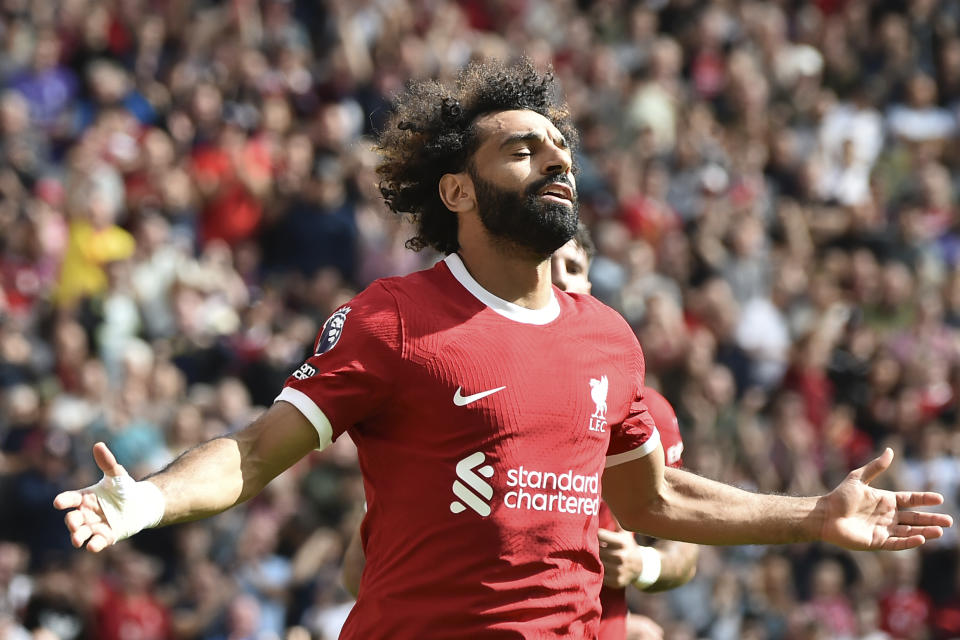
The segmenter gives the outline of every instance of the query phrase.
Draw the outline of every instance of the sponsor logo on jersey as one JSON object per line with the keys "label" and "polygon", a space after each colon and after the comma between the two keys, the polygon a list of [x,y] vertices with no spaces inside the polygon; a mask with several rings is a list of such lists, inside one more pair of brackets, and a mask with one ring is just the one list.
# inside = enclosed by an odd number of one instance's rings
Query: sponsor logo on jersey
{"label": "sponsor logo on jersey", "polygon": [[453,398],[453,401],[456,406],[461,407],[465,406],[486,397],[496,393],[506,388],[506,386],[502,386],[497,388],[488,390],[465,396],[461,395],[462,388],[458,386]]}
{"label": "sponsor logo on jersey", "polygon": [[513,489],[504,495],[504,505],[510,509],[557,512],[574,514],[593,515],[598,514],[600,491],[599,474],[586,475],[576,474],[572,469],[561,473],[528,469],[522,466],[507,471],[507,486]]}
{"label": "sponsor logo on jersey", "polygon": [[[506,485],[510,490],[505,493],[503,503],[507,509],[589,515],[598,514],[600,495],[599,474],[583,475],[570,470],[564,472],[542,471],[521,466],[506,471]],[[456,466],[457,477],[452,486],[453,494],[460,499],[450,502],[451,513],[458,514],[469,508],[484,518],[490,514],[494,493],[493,488],[485,479],[491,479],[495,473],[492,466],[485,464],[486,456],[481,452],[476,452],[459,461]]]}
{"label": "sponsor logo on jersey", "polygon": [[452,513],[457,514],[463,512],[468,507],[483,517],[489,516],[491,510],[490,501],[493,496],[493,489],[483,478],[490,479],[494,474],[494,468],[489,465],[480,466],[485,462],[485,455],[481,452],[476,452],[459,461],[456,466],[456,474],[458,479],[453,482],[452,489],[455,496],[460,499],[450,503],[450,509]]}
{"label": "sponsor logo on jersey", "polygon": [[590,418],[589,425],[589,431],[605,433],[607,422],[606,417],[607,407],[608,379],[605,374],[599,379],[590,378],[589,382],[591,398],[595,405],[595,410]]}
{"label": "sponsor logo on jersey", "polygon": [[294,372],[293,372],[292,376],[299,380],[305,380],[309,378],[315,374],[317,370],[309,364],[305,363]]}
{"label": "sponsor logo on jersey", "polygon": [[351,307],[343,307],[332,314],[324,324],[315,351],[315,355],[320,355],[329,351],[337,344],[343,331],[347,315],[351,311]]}

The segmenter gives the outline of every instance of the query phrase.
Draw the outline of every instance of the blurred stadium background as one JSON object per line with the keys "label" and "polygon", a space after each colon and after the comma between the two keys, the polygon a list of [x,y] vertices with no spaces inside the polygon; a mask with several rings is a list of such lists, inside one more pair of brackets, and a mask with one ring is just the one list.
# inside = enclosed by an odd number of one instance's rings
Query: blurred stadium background
{"label": "blurred stadium background", "polygon": [[[0,638],[129,640],[247,638],[333,639],[352,603],[337,582],[340,558],[363,501],[355,455],[347,439],[297,465],[249,504],[208,521],[151,531],[96,558],[72,551],[52,498],[58,491],[95,482],[90,444],[104,438],[134,475],[153,471],[201,440],[243,425],[271,402],[286,376],[299,365],[327,313],[375,278],[415,270],[437,259],[403,249],[409,230],[387,216],[379,198],[368,136],[383,122],[391,96],[411,77],[451,77],[468,59],[530,56],[538,66],[553,65],[583,136],[578,159],[582,214],[600,250],[591,271],[594,293],[624,313],[644,346],[651,380],[678,408],[689,468],[718,479],[767,492],[821,493],[886,444],[899,452],[884,486],[936,489],[956,518],[960,446],[960,171],[960,4],[957,0],[772,2],[729,0],[0,0]],[[960,638],[957,536],[955,529],[920,552],[858,555],[812,545],[703,550],[696,580],[673,593],[635,598],[632,605],[662,624],[669,639]]]}

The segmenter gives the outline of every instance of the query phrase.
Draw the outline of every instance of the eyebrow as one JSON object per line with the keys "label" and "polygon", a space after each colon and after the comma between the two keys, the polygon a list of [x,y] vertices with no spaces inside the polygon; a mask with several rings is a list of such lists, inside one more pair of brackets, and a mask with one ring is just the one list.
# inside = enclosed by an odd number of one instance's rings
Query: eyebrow
{"label": "eyebrow", "polygon": [[[505,139],[498,148],[502,149],[516,143],[525,142],[545,142],[546,138],[544,134],[540,131],[531,130],[527,132],[521,132],[512,134]],[[566,140],[561,134],[552,141],[561,149],[567,149],[568,145]]]}

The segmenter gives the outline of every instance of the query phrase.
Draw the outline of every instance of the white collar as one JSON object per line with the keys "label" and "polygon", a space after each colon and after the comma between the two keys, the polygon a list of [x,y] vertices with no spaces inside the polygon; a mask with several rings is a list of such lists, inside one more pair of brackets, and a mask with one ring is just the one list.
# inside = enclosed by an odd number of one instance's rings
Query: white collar
{"label": "white collar", "polygon": [[481,302],[497,313],[511,320],[525,324],[544,325],[553,321],[560,315],[560,306],[551,287],[550,299],[547,305],[540,309],[530,309],[499,298],[482,287],[469,273],[458,254],[452,253],[445,258],[444,262],[458,282],[471,294]]}

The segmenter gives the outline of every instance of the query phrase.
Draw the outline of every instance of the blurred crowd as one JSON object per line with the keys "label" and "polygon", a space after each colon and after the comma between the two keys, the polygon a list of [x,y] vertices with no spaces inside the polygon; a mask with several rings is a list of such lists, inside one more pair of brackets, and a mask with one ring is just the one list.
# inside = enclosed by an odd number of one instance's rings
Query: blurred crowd
{"label": "blurred crowd", "polygon": [[[51,498],[60,491],[97,481],[90,445],[104,439],[134,476],[153,472],[196,443],[246,424],[272,402],[286,377],[300,365],[326,315],[374,279],[427,267],[439,257],[405,250],[412,229],[388,215],[379,197],[370,137],[385,120],[391,98],[409,78],[451,78],[467,60],[529,57],[542,69],[552,64],[582,135],[577,161],[582,215],[599,249],[590,273],[595,294],[625,314],[646,353],[649,381],[673,402],[680,417],[689,469],[749,489],[810,495],[827,490],[886,445],[898,454],[880,486],[942,491],[947,512],[957,515],[960,443],[960,0],[779,0],[0,0],[0,638],[51,640],[334,639],[352,603],[337,578],[342,551],[363,510],[356,454],[347,438],[299,463],[249,504],[206,521],[149,531],[97,557],[73,551]],[[960,637],[960,568],[955,530],[919,551],[888,554],[845,553],[815,545],[703,549],[697,578],[679,590],[656,596],[633,594],[631,605],[660,623],[669,639],[935,639]]]}

